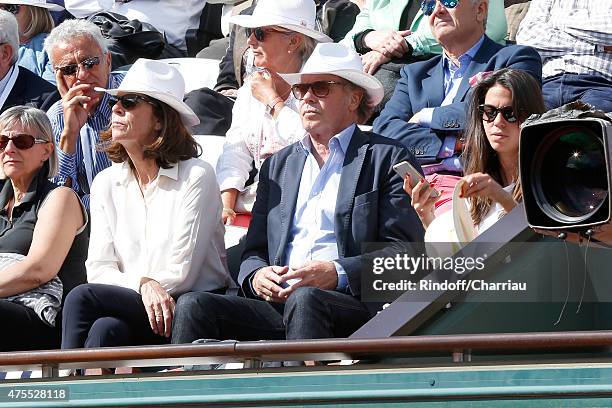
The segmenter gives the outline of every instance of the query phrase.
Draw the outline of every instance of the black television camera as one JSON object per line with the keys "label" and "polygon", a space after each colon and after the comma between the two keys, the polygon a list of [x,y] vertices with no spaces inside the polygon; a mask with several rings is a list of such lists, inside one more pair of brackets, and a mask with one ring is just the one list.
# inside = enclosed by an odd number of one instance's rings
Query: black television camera
{"label": "black television camera", "polygon": [[590,109],[589,105],[577,102],[543,114],[530,117],[521,130],[519,154],[519,168],[525,209],[529,226],[536,229],[572,231],[590,235],[593,227],[611,222],[612,203],[610,199],[612,182],[612,115]]}

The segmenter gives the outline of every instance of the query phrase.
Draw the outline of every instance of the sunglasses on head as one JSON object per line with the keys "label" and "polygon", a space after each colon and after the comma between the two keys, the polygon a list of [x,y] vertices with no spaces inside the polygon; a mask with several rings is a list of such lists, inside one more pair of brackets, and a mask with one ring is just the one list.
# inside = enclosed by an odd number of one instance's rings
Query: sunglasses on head
{"label": "sunglasses on head", "polygon": [[15,4],[0,4],[0,9],[4,10],[12,14],[16,15],[19,13],[20,7],[19,5]]}
{"label": "sunglasses on head", "polygon": [[55,71],[60,71],[63,76],[71,76],[75,75],[80,67],[86,70],[90,70],[94,67],[100,64],[100,57],[96,56],[85,59],[78,63],[65,65],[66,66],[54,67]]}
{"label": "sunglasses on head", "polygon": [[43,139],[35,138],[34,136],[27,134],[19,134],[12,136],[0,135],[0,151],[4,151],[9,141],[12,141],[15,147],[21,150],[26,150],[32,148],[36,144],[42,144],[49,143],[49,141]]}
{"label": "sunglasses on head", "polygon": [[[424,15],[428,16],[432,14],[436,6],[436,0],[422,0],[420,7]],[[450,9],[457,7],[459,0],[439,0],[440,2],[445,8]]]}
{"label": "sunglasses on head", "polygon": [[273,32],[282,34],[287,35],[292,33],[285,31],[281,31],[270,28],[264,28],[260,27],[254,28],[250,28],[246,27],[245,30],[246,37],[248,38],[253,34],[255,37],[257,41],[262,42],[264,41],[265,35],[267,33],[271,33]]}
{"label": "sunglasses on head", "polygon": [[108,102],[108,106],[112,109],[114,105],[120,102],[124,109],[129,110],[137,106],[141,102],[145,102],[150,104],[158,108],[160,107],[159,103],[155,100],[146,96],[142,95],[134,94],[128,94],[120,96],[112,97],[114,96],[109,97]]}
{"label": "sunglasses on head", "polygon": [[509,123],[515,123],[518,119],[514,111],[512,106],[507,106],[499,108],[489,105],[482,104],[478,106],[479,112],[483,115],[482,119],[487,122],[493,122],[496,118],[499,112],[501,113],[504,119]]}
{"label": "sunglasses on head", "polygon": [[307,92],[310,90],[316,97],[321,98],[328,96],[330,91],[331,85],[347,85],[343,82],[333,81],[317,81],[312,83],[306,83],[296,84],[291,87],[292,92],[295,98],[299,100],[302,100]]}

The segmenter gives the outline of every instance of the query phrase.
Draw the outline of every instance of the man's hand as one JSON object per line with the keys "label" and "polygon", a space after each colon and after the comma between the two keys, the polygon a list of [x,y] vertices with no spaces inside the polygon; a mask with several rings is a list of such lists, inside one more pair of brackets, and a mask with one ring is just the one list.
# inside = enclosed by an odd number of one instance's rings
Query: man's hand
{"label": "man's hand", "polygon": [[270,266],[259,269],[254,276],[252,282],[253,288],[258,296],[269,302],[273,302],[284,303],[286,298],[278,296],[282,290],[281,283],[282,276],[288,272],[288,266]]}
{"label": "man's hand", "polygon": [[147,278],[143,278],[140,288],[141,296],[148,316],[151,329],[156,334],[166,337],[170,337],[171,333],[172,324],[175,308],[175,301],[157,281]]}
{"label": "man's hand", "polygon": [[336,289],[338,282],[338,277],[335,265],[332,261],[309,261],[300,267],[284,274],[281,278],[281,284],[294,279],[300,280],[289,287],[282,290],[278,295],[285,299],[296,289],[303,286],[315,287],[321,289],[332,290]]}
{"label": "man's hand", "polygon": [[408,122],[410,123],[419,124],[420,124],[420,117],[421,111],[417,112],[416,112]]}
{"label": "man's hand", "polygon": [[377,51],[369,51],[369,52],[361,56],[362,60],[363,68],[363,72],[373,75],[377,71],[381,65],[390,61],[391,59],[385,56]]}
{"label": "man's hand", "polygon": [[410,30],[395,31],[396,30],[375,30],[366,34],[363,40],[365,45],[369,48],[382,54],[388,58],[400,58],[409,51],[409,47],[404,37],[404,36],[412,34]]}
{"label": "man's hand", "polygon": [[97,105],[99,98],[88,96],[93,90],[93,86],[89,84],[79,84],[69,89],[62,98],[62,105],[64,113],[64,128],[60,140],[60,149],[69,154],[74,154],[76,147],[76,143],[80,130],[84,125],[94,105]]}

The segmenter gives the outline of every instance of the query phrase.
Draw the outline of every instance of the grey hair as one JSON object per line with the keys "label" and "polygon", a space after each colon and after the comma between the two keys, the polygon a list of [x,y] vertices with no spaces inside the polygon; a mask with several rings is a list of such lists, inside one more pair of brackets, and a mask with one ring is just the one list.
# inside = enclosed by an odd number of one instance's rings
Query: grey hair
{"label": "grey hair", "polygon": [[4,131],[18,124],[23,127],[28,129],[36,133],[34,136],[45,140],[52,144],[53,148],[48,160],[49,169],[48,178],[51,178],[57,175],[58,167],[58,162],[56,154],[56,150],[55,141],[50,121],[46,114],[41,110],[31,107],[22,105],[12,107],[3,112],[0,116],[0,130]]}
{"label": "grey hair", "polygon": [[93,23],[86,20],[80,20],[73,19],[69,20],[66,20],[53,29],[44,41],[44,49],[47,53],[53,65],[56,62],[52,60],[53,55],[52,50],[61,43],[68,43],[74,40],[74,38],[80,38],[85,37],[90,39],[96,43],[104,54],[108,53],[108,48],[110,41],[103,36],[99,27]]}
{"label": "grey hair", "polygon": [[14,15],[4,10],[0,10],[0,43],[5,43],[10,45],[12,49],[12,63],[15,64],[18,58],[19,42],[19,37],[18,24],[16,19]]}

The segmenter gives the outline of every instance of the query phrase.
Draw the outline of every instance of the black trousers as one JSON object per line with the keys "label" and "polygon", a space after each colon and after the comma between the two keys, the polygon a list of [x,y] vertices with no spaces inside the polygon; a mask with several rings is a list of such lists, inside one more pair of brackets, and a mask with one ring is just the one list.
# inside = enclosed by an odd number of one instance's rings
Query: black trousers
{"label": "black trousers", "polygon": [[60,344],[61,324],[61,313],[56,318],[56,327],[50,327],[42,321],[32,309],[26,307],[6,300],[0,299],[0,325],[3,329],[3,334],[0,338],[0,352],[51,349],[59,348]]}
{"label": "black trousers", "polygon": [[139,345],[162,344],[169,343],[169,339],[154,333],[150,327],[148,317],[140,294],[132,290],[112,285],[96,284],[84,284],[73,289],[66,298],[63,311],[62,340],[61,345],[63,349]]}
{"label": "black trousers", "polygon": [[177,303],[172,333],[172,344],[188,343],[198,339],[268,340],[289,339],[309,339],[339,337],[347,337],[368,321],[373,316],[365,305],[352,296],[339,292],[309,287],[300,287],[289,297],[284,305],[271,303],[260,300],[228,295],[219,295],[203,292],[193,292],[184,294]]}

